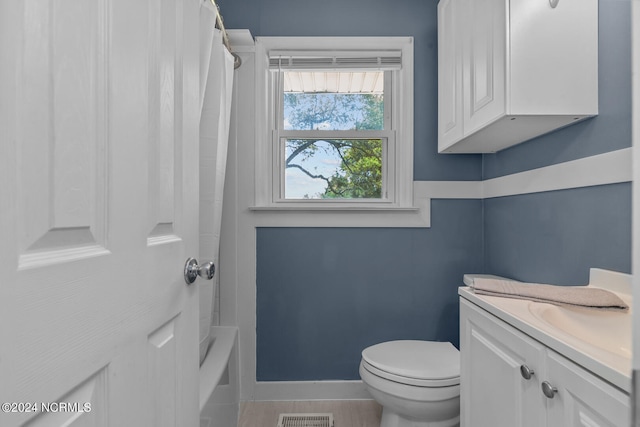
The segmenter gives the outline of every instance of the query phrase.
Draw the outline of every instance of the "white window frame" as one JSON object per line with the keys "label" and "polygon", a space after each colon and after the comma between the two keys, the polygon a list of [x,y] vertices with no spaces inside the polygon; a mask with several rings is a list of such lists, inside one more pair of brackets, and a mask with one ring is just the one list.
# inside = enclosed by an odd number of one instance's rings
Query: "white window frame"
{"label": "white window frame", "polygon": [[[413,38],[409,37],[258,37],[256,41],[256,132],[255,155],[255,209],[330,210],[391,210],[413,208]],[[390,71],[390,77],[385,76],[385,117],[390,103],[391,116],[384,118],[391,126],[383,131],[372,131],[376,138],[383,137],[386,141],[386,152],[383,159],[383,194],[381,199],[283,199],[283,185],[282,142],[291,132],[276,129],[275,123],[282,118],[280,97],[282,88],[277,86],[279,79],[273,77],[274,72],[269,70],[269,54],[274,51],[359,51],[363,52],[400,51],[403,66],[398,70]],[[363,131],[353,131],[353,138],[365,138],[369,135]],[[349,137],[344,131],[338,131],[335,136],[341,138]],[[332,137],[329,131],[323,131],[324,137]],[[300,136],[302,131],[295,131],[296,136]]]}

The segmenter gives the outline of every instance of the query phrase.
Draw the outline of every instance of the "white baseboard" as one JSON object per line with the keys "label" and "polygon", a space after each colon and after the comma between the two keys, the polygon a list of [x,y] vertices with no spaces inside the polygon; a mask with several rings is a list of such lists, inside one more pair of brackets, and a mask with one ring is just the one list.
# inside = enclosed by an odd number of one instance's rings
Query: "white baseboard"
{"label": "white baseboard", "polygon": [[362,381],[358,380],[352,381],[312,381],[278,382],[259,382],[255,383],[253,401],[290,401],[313,400],[369,400],[373,398],[366,389]]}

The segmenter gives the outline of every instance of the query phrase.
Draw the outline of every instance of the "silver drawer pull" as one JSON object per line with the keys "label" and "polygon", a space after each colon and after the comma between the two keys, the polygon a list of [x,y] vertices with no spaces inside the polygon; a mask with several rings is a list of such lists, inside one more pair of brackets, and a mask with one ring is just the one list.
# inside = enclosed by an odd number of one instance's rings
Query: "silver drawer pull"
{"label": "silver drawer pull", "polygon": [[531,379],[535,372],[526,365],[525,366],[524,364],[520,366],[520,371],[521,375],[524,379],[529,380]]}
{"label": "silver drawer pull", "polygon": [[542,391],[545,396],[550,399],[554,397],[554,396],[556,392],[557,394],[558,390],[557,388],[552,386],[548,381],[544,381],[541,385]]}

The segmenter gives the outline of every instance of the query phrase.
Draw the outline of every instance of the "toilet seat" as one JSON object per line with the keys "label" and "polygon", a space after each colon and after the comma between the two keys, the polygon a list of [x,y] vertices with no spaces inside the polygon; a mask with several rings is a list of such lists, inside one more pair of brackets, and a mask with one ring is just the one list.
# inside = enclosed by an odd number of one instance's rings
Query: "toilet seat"
{"label": "toilet seat", "polygon": [[445,387],[459,385],[460,381],[460,369],[459,352],[450,342],[438,342],[407,340],[380,343],[367,348],[362,353],[362,364],[365,369],[375,375],[395,382],[422,387]]}

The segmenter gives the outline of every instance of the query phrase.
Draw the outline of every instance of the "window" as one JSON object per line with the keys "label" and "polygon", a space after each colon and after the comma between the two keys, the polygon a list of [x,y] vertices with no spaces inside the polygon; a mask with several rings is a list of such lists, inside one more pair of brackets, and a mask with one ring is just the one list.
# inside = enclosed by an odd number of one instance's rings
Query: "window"
{"label": "window", "polygon": [[257,206],[320,208],[388,208],[409,207],[412,203],[413,122],[412,117],[412,44],[409,38],[258,38],[258,57],[264,59],[264,71],[265,97],[264,131],[259,135],[256,150],[256,202]]}
{"label": "window", "polygon": [[273,133],[279,153],[279,163],[276,169],[281,187],[275,198],[288,200],[311,199],[367,199],[382,200],[388,197],[386,167],[389,145],[393,146],[393,139],[389,131],[390,123],[384,101],[385,71],[295,71],[275,70],[277,84],[278,102],[276,125]]}

